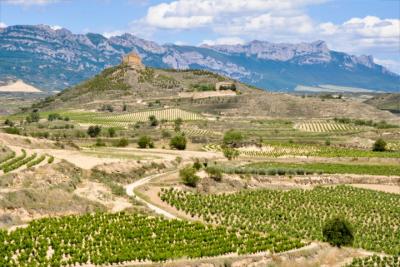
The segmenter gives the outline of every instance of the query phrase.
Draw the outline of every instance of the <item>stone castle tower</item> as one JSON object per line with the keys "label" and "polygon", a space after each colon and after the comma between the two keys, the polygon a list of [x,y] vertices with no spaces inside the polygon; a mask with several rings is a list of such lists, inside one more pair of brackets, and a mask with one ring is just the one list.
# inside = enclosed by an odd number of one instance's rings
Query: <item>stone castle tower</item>
{"label": "stone castle tower", "polygon": [[122,63],[125,64],[129,65],[131,68],[138,69],[143,69],[146,67],[142,64],[141,60],[141,57],[136,53],[135,52],[131,52],[131,53],[124,55],[122,59]]}

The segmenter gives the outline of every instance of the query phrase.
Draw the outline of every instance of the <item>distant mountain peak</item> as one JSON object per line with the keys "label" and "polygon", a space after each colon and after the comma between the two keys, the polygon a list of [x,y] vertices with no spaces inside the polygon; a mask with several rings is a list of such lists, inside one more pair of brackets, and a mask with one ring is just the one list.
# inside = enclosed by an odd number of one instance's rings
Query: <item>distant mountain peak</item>
{"label": "distant mountain peak", "polygon": [[278,90],[293,90],[297,85],[312,86],[323,84],[364,88],[375,90],[387,90],[395,91],[399,90],[400,76],[375,63],[372,56],[356,56],[330,50],[325,41],[319,40],[308,43],[274,43],[266,41],[256,40],[243,44],[231,45],[203,45],[199,47],[184,45],[168,44],[160,45],[155,42],[146,40],[129,33],[107,38],[100,34],[93,33],[81,34],[74,34],[66,29],[60,29],[45,25],[17,25],[0,29],[0,81],[21,79],[40,88],[55,89],[61,89],[73,85],[90,77],[106,67],[119,64],[122,56],[132,51],[140,55],[145,65],[159,68],[196,69],[205,69],[267,89]]}

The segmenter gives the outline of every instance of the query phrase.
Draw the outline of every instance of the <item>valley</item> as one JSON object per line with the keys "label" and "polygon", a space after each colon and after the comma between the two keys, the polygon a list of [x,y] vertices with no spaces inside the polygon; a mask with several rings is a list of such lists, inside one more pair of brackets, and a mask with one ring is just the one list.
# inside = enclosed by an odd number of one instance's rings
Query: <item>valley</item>
{"label": "valley", "polygon": [[[56,94],[18,103],[17,107],[1,116],[0,153],[0,266],[283,266],[376,266],[373,262],[395,267],[399,264],[400,164],[400,117],[369,104],[346,97],[340,98],[270,92],[206,70],[180,70],[152,68],[127,60],[85,81]],[[337,246],[327,239],[324,230],[329,221],[337,217],[349,224],[353,234],[351,242]]]}

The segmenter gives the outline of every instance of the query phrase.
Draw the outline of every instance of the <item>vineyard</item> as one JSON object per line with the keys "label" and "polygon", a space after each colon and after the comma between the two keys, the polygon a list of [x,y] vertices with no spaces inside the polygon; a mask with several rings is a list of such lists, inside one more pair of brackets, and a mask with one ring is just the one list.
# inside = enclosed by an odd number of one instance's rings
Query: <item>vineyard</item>
{"label": "vineyard", "polygon": [[300,247],[305,244],[296,239],[290,239],[282,235],[274,234],[263,234],[244,230],[229,229],[222,226],[208,226],[198,223],[193,223],[176,220],[168,220],[157,217],[146,217],[142,215],[121,213],[111,214],[96,213],[79,216],[68,216],[56,218],[47,218],[33,221],[25,228],[20,228],[9,233],[0,230],[0,266],[63,266],[89,263],[98,265],[103,264],[123,263],[129,261],[148,261],[161,262],[168,259],[189,258],[197,258],[205,256],[215,256],[230,253],[244,254],[268,250],[278,252]]}
{"label": "vineyard", "polygon": [[371,165],[349,164],[320,163],[308,163],[304,164],[288,163],[284,163],[264,162],[262,163],[256,163],[244,166],[243,169],[248,169],[252,170],[254,174],[265,172],[265,170],[274,169],[287,169],[295,171],[296,170],[301,170],[305,173],[317,173],[340,174],[364,174],[371,175],[400,176],[400,166],[396,165]]}
{"label": "vineyard", "polygon": [[293,128],[306,132],[314,132],[318,133],[333,132],[343,132],[356,131],[360,129],[358,127],[348,124],[344,124],[333,121],[321,120],[313,120],[311,121],[303,122],[295,124]]}
{"label": "vineyard", "polygon": [[[274,158],[286,156],[301,156],[332,157],[368,157],[391,158],[400,158],[400,151],[390,151],[380,152],[365,150],[350,149],[328,146],[307,145],[299,144],[285,144],[266,144],[261,147],[243,147],[238,149],[241,156],[252,157],[269,157]],[[202,150],[218,152],[222,151],[221,146],[216,144],[208,144],[204,146]]]}
{"label": "vineyard", "polygon": [[7,157],[3,159],[0,163],[0,170],[1,170],[5,173],[7,173],[17,169],[25,165],[28,168],[32,167],[39,164],[43,161],[45,160],[46,156],[42,155],[38,158],[36,153],[31,154],[33,155],[28,156],[25,150],[22,149],[22,153],[20,156],[16,156],[16,152],[13,152]]}
{"label": "vineyard", "polygon": [[110,113],[88,112],[60,112],[61,115],[69,117],[70,119],[79,123],[88,124],[96,124],[108,126],[121,127],[127,127],[134,124],[138,122],[143,122],[148,121],[150,116],[155,116],[159,120],[163,120],[172,121],[176,119],[180,118],[185,121],[192,121],[205,119],[202,116],[196,113],[190,112],[175,108],[171,108],[169,109],[164,109],[152,110],[130,113],[118,114]]}
{"label": "vineyard", "polygon": [[324,223],[327,219],[337,216],[345,216],[353,226],[355,233],[354,247],[360,247],[368,250],[395,255],[400,254],[400,215],[400,195],[385,193],[375,191],[355,188],[348,186],[338,186],[336,187],[317,187],[311,190],[292,190],[288,191],[268,190],[243,191],[233,194],[204,195],[181,191],[175,189],[163,190],[160,196],[163,201],[190,215],[199,217],[208,223],[227,225],[240,229],[258,231],[264,233],[284,233],[292,237],[309,240],[323,240],[321,230]]}
{"label": "vineyard", "polygon": [[373,256],[362,258],[356,258],[349,264],[345,266],[348,267],[372,267],[376,266],[391,267],[396,267],[400,266],[400,256],[383,256],[373,255]]}
{"label": "vineyard", "polygon": [[184,133],[185,133],[185,135],[190,137],[193,136],[203,136],[208,137],[219,136],[223,135],[221,133],[206,129],[190,128],[186,128],[181,131]]}

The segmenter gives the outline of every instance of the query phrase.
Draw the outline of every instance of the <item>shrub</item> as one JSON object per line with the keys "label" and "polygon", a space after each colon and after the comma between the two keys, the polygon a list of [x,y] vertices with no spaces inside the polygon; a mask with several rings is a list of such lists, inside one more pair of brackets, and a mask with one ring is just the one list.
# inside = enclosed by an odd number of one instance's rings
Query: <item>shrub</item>
{"label": "shrub", "polygon": [[224,147],[223,149],[223,153],[225,157],[229,160],[231,160],[239,156],[239,151],[237,149],[229,147]]}
{"label": "shrub", "polygon": [[139,148],[145,148],[149,147],[150,148],[154,147],[153,141],[152,141],[151,137],[145,135],[140,137],[137,143]]}
{"label": "shrub", "polygon": [[5,128],[4,131],[9,134],[15,134],[19,135],[20,133],[20,129],[16,127],[8,127],[10,128]]}
{"label": "shrub", "polygon": [[170,141],[170,147],[176,149],[181,150],[185,150],[186,148],[187,141],[186,137],[182,134],[176,134]]}
{"label": "shrub", "polygon": [[227,146],[234,147],[238,147],[242,141],[243,139],[243,135],[239,132],[234,130],[230,130],[224,134],[223,140],[223,144]]}
{"label": "shrub", "polygon": [[373,151],[377,151],[381,152],[386,151],[386,147],[387,143],[382,139],[381,138],[377,140],[376,141],[373,146]]}
{"label": "shrub", "polygon": [[56,113],[52,113],[48,115],[48,121],[61,120],[62,120],[62,116],[60,114]]}
{"label": "shrub", "polygon": [[87,133],[90,137],[94,138],[92,137],[96,137],[100,134],[101,130],[101,127],[97,125],[93,126],[90,126],[87,131]]}
{"label": "shrub", "polygon": [[150,126],[154,127],[158,125],[159,123],[157,119],[154,115],[150,115],[152,116],[149,116],[149,120]]}
{"label": "shrub", "polygon": [[116,132],[115,128],[108,128],[108,133],[109,137],[115,137],[116,133]]}
{"label": "shrub", "polygon": [[332,219],[328,220],[323,227],[322,232],[324,240],[325,241],[330,243],[331,245],[339,247],[346,245],[350,245],[353,243],[354,239],[353,230],[351,226],[345,219],[337,217]]}
{"label": "shrub", "polygon": [[211,179],[212,179],[218,182],[222,181],[222,176],[223,176],[222,172],[219,168],[211,166],[212,167],[207,167],[205,170]]}
{"label": "shrub", "polygon": [[129,145],[129,140],[125,138],[122,138],[118,140],[113,143],[114,146],[119,147],[125,147]]}
{"label": "shrub", "polygon": [[34,122],[38,122],[40,119],[40,115],[38,111],[34,111],[32,112],[26,117],[26,121],[29,123]]}
{"label": "shrub", "polygon": [[106,146],[105,142],[100,138],[97,138],[95,145],[96,146],[101,147],[102,146]]}
{"label": "shrub", "polygon": [[180,132],[181,130],[181,126],[183,122],[184,121],[180,118],[177,118],[174,122],[174,131],[176,132]]}
{"label": "shrub", "polygon": [[15,125],[14,122],[13,123],[10,119],[6,119],[4,123],[4,124],[9,126],[12,127]]}
{"label": "shrub", "polygon": [[188,166],[180,170],[179,175],[185,185],[193,187],[196,187],[200,177],[196,175],[196,170],[192,167]]}
{"label": "shrub", "polygon": [[200,159],[196,159],[194,163],[193,164],[193,168],[197,170],[200,170],[202,167],[202,165],[199,160]]}

